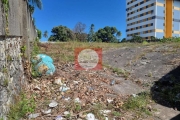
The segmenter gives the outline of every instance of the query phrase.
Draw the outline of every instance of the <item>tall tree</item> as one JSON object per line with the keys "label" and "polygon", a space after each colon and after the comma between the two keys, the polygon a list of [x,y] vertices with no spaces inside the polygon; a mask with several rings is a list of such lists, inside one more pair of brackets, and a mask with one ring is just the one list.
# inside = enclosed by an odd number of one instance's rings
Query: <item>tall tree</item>
{"label": "tall tree", "polygon": [[95,28],[94,24],[91,24],[90,30],[88,36],[88,41],[90,42],[95,41],[95,37],[94,26]]}
{"label": "tall tree", "polygon": [[73,40],[74,39],[74,35],[72,31],[68,28],[65,26],[59,25],[61,26],[55,27],[53,28],[51,32],[52,32],[52,34],[48,40],[49,41],[64,41]]}
{"label": "tall tree", "polygon": [[42,1],[40,0],[28,0],[29,3],[35,5],[40,9],[42,9]]}
{"label": "tall tree", "polygon": [[48,31],[47,30],[43,32],[45,33],[42,35],[46,38],[48,38]]}
{"label": "tall tree", "polygon": [[79,33],[79,34],[83,33],[86,28],[86,25],[80,22],[78,22],[75,26],[73,30],[74,33]]}
{"label": "tall tree", "polygon": [[42,34],[41,30],[37,29],[37,35],[40,40],[42,38]]}
{"label": "tall tree", "polygon": [[78,22],[75,26],[73,30],[73,31],[75,34],[77,39],[81,41],[85,41],[87,37],[87,34],[83,31],[86,29],[86,25],[80,22]]}
{"label": "tall tree", "polygon": [[96,42],[97,40],[100,41],[101,40],[103,42],[117,42],[118,41],[117,36],[120,37],[121,36],[121,32],[116,29],[116,27],[111,27],[107,26],[102,29],[99,29],[96,33]]}

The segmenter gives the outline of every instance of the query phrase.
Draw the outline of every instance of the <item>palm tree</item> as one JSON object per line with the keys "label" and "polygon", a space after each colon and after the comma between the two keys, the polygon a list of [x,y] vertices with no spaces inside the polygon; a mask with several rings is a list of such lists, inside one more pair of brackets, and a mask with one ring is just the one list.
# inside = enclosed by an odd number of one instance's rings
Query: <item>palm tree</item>
{"label": "palm tree", "polygon": [[121,34],[121,32],[119,30],[116,34],[116,37],[119,38],[118,41],[119,42]]}
{"label": "palm tree", "polygon": [[43,35],[45,38],[48,38],[48,31],[46,30]]}
{"label": "palm tree", "polygon": [[40,9],[42,9],[42,1],[40,0],[28,0],[28,2],[34,4],[35,5]]}
{"label": "palm tree", "polygon": [[121,36],[121,32],[119,30],[116,35],[118,37],[120,37]]}

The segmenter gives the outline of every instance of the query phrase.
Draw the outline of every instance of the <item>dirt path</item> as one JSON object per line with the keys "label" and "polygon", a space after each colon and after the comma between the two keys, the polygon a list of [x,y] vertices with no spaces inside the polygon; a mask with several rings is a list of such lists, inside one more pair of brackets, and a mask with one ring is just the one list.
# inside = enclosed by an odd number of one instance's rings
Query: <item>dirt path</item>
{"label": "dirt path", "polygon": [[[139,92],[146,91],[154,92],[152,89],[156,81],[160,81],[163,77],[163,76],[167,76],[170,71],[176,68],[180,65],[180,50],[179,45],[172,44],[168,45],[163,44],[165,45],[154,45],[139,47],[126,47],[118,49],[111,50],[107,52],[104,53],[103,59],[105,63],[115,68],[118,68],[122,70],[127,70],[130,74],[127,79],[128,80],[123,80],[121,85],[114,88],[115,89],[121,93],[126,94],[135,94]],[[166,105],[160,102],[155,102],[150,106],[158,111],[154,112],[153,113],[154,118],[149,118],[149,117],[146,119],[161,120],[179,120],[180,118],[179,116],[180,112],[170,107],[173,107],[166,104]],[[178,74],[174,75],[177,80],[180,80],[180,71],[178,71]],[[138,84],[133,84],[136,83]]]}

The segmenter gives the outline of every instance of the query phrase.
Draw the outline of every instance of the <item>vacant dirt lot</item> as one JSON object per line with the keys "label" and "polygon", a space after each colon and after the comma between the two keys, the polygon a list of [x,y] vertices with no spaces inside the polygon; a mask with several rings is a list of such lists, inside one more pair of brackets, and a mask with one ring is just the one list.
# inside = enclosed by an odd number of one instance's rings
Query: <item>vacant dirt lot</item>
{"label": "vacant dirt lot", "polygon": [[[180,78],[180,71],[178,67],[180,64],[180,43],[154,43],[143,45],[144,44],[122,43],[118,44],[104,43],[81,43],[71,42],[69,43],[54,43],[46,45],[46,47],[41,46],[41,53],[47,54],[53,58],[56,67],[56,71],[54,75],[48,77],[44,76],[32,79],[27,88],[27,95],[31,96],[35,94],[34,98],[36,105],[36,109],[34,113],[39,113],[39,116],[35,119],[40,120],[44,119],[49,120],[55,119],[58,115],[68,120],[81,120],[85,119],[88,113],[93,113],[97,119],[102,120],[106,119],[125,120],[179,120],[178,116],[179,112],[178,109],[180,88],[179,82]],[[88,70],[80,71],[74,69],[75,66],[74,61],[74,48],[103,48],[103,69],[99,71]],[[53,100],[58,105],[52,108],[48,106]],[[110,110],[110,112],[104,115],[101,110]],[[69,89],[62,91],[61,87],[65,85]],[[45,111],[47,110],[51,111],[47,114]]]}

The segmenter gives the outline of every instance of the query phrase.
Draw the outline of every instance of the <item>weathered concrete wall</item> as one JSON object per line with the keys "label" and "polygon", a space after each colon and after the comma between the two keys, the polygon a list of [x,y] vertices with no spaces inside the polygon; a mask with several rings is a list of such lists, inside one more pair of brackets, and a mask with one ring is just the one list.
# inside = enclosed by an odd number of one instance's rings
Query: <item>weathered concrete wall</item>
{"label": "weathered concrete wall", "polygon": [[[8,21],[9,35],[12,36],[22,36],[22,39],[23,41],[29,39],[31,41],[33,41],[36,37],[37,35],[35,27],[33,23],[33,20],[27,4],[27,1],[25,0],[9,0],[9,6]],[[5,23],[3,15],[2,8],[0,10],[0,36],[6,35],[5,34],[5,30],[4,23]],[[1,0],[0,1],[0,6],[2,6]]]}
{"label": "weathered concrete wall", "polygon": [[0,119],[3,115],[7,114],[10,104],[12,104],[13,100],[12,100],[14,95],[17,95],[21,88],[21,84],[22,85],[27,82],[22,81],[24,80],[23,76],[23,69],[22,60],[20,54],[20,48],[22,40],[21,37],[12,37],[6,38],[6,40],[1,37],[0,40]]}
{"label": "weathered concrete wall", "polygon": [[0,1],[0,118],[4,117],[4,120],[6,120],[6,116],[9,109],[9,105],[13,103],[14,96],[16,96],[22,87],[24,85],[25,85],[26,81],[24,77],[24,72],[22,63],[22,59],[20,55],[21,53],[20,49],[22,45],[26,45],[27,49],[26,55],[29,59],[30,55],[30,42],[32,42],[37,36],[36,30],[30,13],[28,7],[27,0],[9,0],[8,26],[9,32],[9,33],[6,37],[5,32],[5,16],[3,12],[1,0]]}

